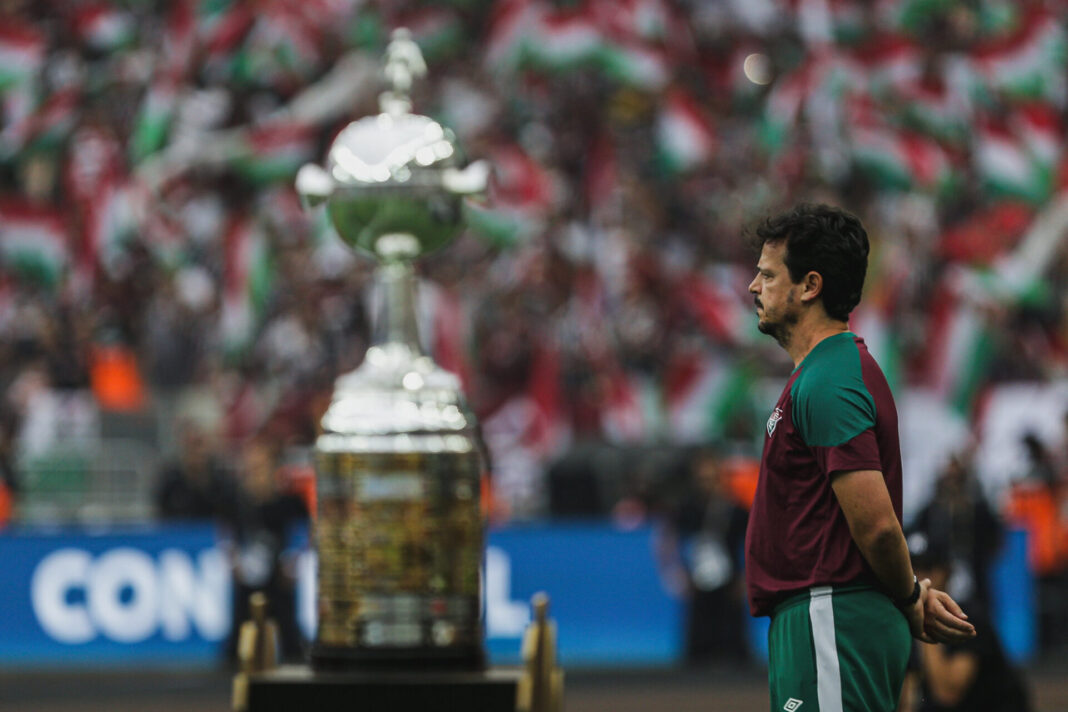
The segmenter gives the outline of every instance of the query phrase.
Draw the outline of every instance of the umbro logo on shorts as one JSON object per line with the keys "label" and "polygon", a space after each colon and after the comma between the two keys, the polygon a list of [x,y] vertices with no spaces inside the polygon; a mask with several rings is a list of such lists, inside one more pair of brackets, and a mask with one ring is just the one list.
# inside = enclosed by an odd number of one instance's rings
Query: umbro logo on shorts
{"label": "umbro logo on shorts", "polygon": [[803,705],[803,701],[795,698],[789,698],[784,705],[783,709],[787,712],[794,712]]}

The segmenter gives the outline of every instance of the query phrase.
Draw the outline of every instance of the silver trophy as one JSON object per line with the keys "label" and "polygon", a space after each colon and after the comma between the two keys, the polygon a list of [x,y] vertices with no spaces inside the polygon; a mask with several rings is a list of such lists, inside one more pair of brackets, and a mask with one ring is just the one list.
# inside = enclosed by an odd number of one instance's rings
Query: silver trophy
{"label": "silver trophy", "polygon": [[483,666],[480,578],[484,535],[480,498],[482,447],[476,421],[463,396],[458,377],[439,368],[420,346],[415,310],[416,288],[412,260],[450,242],[462,227],[461,197],[485,190],[489,169],[482,161],[464,167],[453,134],[432,119],[411,113],[410,87],[426,70],[421,53],[405,29],[395,31],[386,53],[385,76],[391,88],[380,96],[381,113],[349,123],[330,148],[326,167],[304,165],[296,177],[297,190],[308,205],[323,204],[342,240],[379,261],[375,276],[379,296],[372,343],[360,368],[339,378],[316,445],[317,494],[318,628],[311,659],[319,669],[372,666],[479,668]]}

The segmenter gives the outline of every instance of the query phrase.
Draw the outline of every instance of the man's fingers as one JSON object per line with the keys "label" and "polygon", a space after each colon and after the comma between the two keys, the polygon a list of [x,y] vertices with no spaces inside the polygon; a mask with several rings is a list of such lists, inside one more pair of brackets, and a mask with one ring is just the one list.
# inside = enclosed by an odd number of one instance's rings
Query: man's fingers
{"label": "man's fingers", "polygon": [[971,624],[955,619],[949,622],[937,617],[931,617],[925,621],[924,632],[930,636],[941,642],[956,642],[966,640],[975,635],[975,629]]}
{"label": "man's fingers", "polygon": [[971,623],[943,607],[944,606],[934,605],[928,611],[931,621],[948,628],[957,630],[971,634],[974,633],[974,627]]}
{"label": "man's fingers", "polygon": [[933,590],[936,601],[941,604],[944,608],[957,617],[966,620],[967,616],[959,605],[945,592],[937,590]]}
{"label": "man's fingers", "polygon": [[966,620],[967,616],[956,602],[946,593],[931,587],[925,600],[924,623],[923,627],[925,635],[932,639],[932,642],[951,643],[964,641],[975,636],[976,632],[974,626]]}
{"label": "man's fingers", "polygon": [[974,626],[966,621],[962,621],[954,617],[948,618],[936,615],[930,621],[932,625],[936,625],[941,629],[958,632],[969,637],[975,634],[975,630]]}
{"label": "man's fingers", "polygon": [[931,640],[930,642],[947,643],[956,643],[965,641],[973,637],[974,633],[970,634],[955,630],[945,628],[938,630],[930,628],[924,632]]}

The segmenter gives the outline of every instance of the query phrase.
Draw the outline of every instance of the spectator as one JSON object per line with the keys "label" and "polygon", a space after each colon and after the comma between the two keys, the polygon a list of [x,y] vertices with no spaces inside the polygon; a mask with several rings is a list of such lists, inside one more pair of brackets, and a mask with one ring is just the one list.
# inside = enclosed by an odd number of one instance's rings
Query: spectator
{"label": "spectator", "polygon": [[[1024,373],[1046,380],[1068,372],[1065,247],[1026,239],[1064,189],[1065,66],[1055,60],[1068,35],[1065,16],[1052,3],[879,3],[766,3],[608,2],[336,2],[294,15],[286,1],[249,13],[247,3],[125,3],[103,0],[87,14],[82,3],[6,3],[0,11],[0,43],[17,58],[0,78],[0,385],[6,386],[35,359],[58,390],[80,388],[89,379],[101,404],[138,418],[150,406],[162,423],[157,445],[167,457],[174,446],[171,423],[198,369],[217,359],[226,375],[227,441],[256,433],[275,406],[358,365],[369,331],[360,306],[372,263],[342,247],[322,215],[302,212],[291,185],[299,164],[317,159],[347,120],[375,112],[375,88],[359,72],[380,57],[391,28],[409,23],[427,56],[431,79],[415,86],[414,108],[455,128],[467,154],[496,164],[490,204],[466,206],[475,229],[427,262],[427,272],[457,300],[436,299],[426,318],[440,362],[463,373],[475,411],[492,423],[499,500],[520,516],[544,514],[544,468],[575,438],[639,445],[724,440],[760,393],[742,366],[764,349],[745,328],[747,259],[739,229],[754,216],[813,195],[871,216],[882,245],[868,280],[874,306],[853,328],[901,362],[900,386],[934,386],[947,410],[971,415],[983,385]],[[288,430],[310,446],[317,416],[285,405]],[[591,44],[560,57],[551,33],[563,26]],[[92,344],[101,325],[116,329],[115,344]],[[998,335],[1014,323],[1027,323],[1017,344]],[[533,9],[517,26],[509,7]],[[1015,170],[996,170],[1007,155]]]}
{"label": "spectator", "polygon": [[[916,643],[898,712],[1029,712],[1032,708],[1025,682],[1020,671],[1015,668],[1006,657],[996,631],[981,606],[967,601],[968,614],[977,631],[976,636],[963,642],[951,644],[935,644]],[[943,589],[948,583],[952,568],[949,547],[946,542],[940,542],[937,534],[917,529],[908,536],[910,551],[917,576],[930,579],[933,587]]]}
{"label": "spectator", "polygon": [[1058,506],[1055,467],[1051,456],[1043,442],[1033,432],[1023,435],[1022,443],[1028,455],[1028,468],[1024,476],[1011,485],[1006,519],[1027,532],[1029,566],[1036,577],[1038,590],[1039,640],[1041,648],[1047,652],[1068,640],[1068,540]]}
{"label": "spectator", "polygon": [[283,661],[296,661],[303,658],[303,640],[296,623],[295,563],[290,555],[295,528],[307,523],[307,511],[303,499],[297,494],[288,491],[279,479],[278,456],[273,443],[254,438],[243,446],[239,468],[240,489],[233,527],[233,629],[228,648],[230,659],[234,659],[239,627],[250,616],[249,597],[256,592],[263,592],[268,598],[268,614],[278,623],[280,656]]}
{"label": "spectator", "polygon": [[166,520],[200,520],[231,524],[236,513],[237,493],[232,477],[225,469],[216,449],[218,442],[214,435],[205,431],[192,422],[187,421],[178,423],[180,445],[176,458],[161,469],[156,495],[156,505],[159,516]]}
{"label": "spectator", "polygon": [[0,529],[4,528],[10,521],[12,517],[19,488],[19,479],[15,464],[15,437],[17,430],[14,416],[9,408],[0,406]]}
{"label": "spectator", "polygon": [[1051,490],[1055,489],[1058,484],[1058,478],[1055,460],[1047,447],[1039,437],[1033,432],[1026,432],[1022,438],[1022,443],[1026,451],[1028,459],[1028,468],[1023,478]]}
{"label": "spectator", "polygon": [[916,517],[914,526],[946,543],[952,563],[952,573],[947,591],[957,601],[973,601],[989,608],[989,566],[1001,545],[1004,526],[1000,519],[990,507],[970,468],[967,455],[960,453],[951,457],[936,483],[934,496],[930,502]]}
{"label": "spectator", "polygon": [[675,514],[674,522],[682,549],[682,558],[687,572],[688,590],[685,655],[688,663],[723,662],[734,663],[745,659],[744,625],[746,612],[741,572],[747,513],[733,498],[719,453],[709,448],[700,448],[690,460],[689,479]]}

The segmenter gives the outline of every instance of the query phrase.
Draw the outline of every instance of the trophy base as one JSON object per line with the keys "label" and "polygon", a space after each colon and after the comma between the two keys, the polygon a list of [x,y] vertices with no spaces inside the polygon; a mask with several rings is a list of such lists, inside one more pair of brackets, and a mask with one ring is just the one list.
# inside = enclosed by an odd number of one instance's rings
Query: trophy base
{"label": "trophy base", "polygon": [[406,672],[427,670],[440,671],[460,671],[477,672],[486,669],[485,657],[481,646],[460,647],[447,649],[426,647],[395,649],[361,649],[315,644],[310,654],[312,668],[317,671],[328,672],[369,670]]}
{"label": "trophy base", "polygon": [[315,710],[319,712],[384,709],[393,712],[453,712],[457,710],[488,712],[515,712],[521,670],[515,669],[499,669],[474,672],[420,671],[406,671],[321,672],[305,666],[285,666],[249,676],[247,712],[291,712],[295,710]]}

